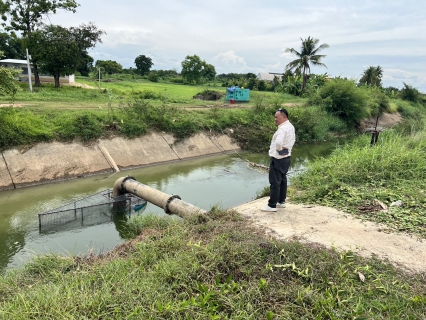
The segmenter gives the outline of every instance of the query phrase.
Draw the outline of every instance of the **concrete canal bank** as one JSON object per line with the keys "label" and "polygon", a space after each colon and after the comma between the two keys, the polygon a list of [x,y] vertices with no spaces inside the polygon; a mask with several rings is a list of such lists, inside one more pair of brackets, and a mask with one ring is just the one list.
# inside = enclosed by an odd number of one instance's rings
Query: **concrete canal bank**
{"label": "concrete canal bank", "polygon": [[153,133],[131,140],[118,137],[108,140],[100,140],[95,144],[88,146],[77,143],[63,143],[55,142],[38,144],[27,149],[21,148],[10,149],[2,152],[0,158],[0,191],[51,182],[72,179],[102,173],[113,172],[167,162],[178,161],[221,153],[232,152],[240,147],[227,135],[213,135],[203,132],[184,140],[178,141],[171,135],[163,133]]}

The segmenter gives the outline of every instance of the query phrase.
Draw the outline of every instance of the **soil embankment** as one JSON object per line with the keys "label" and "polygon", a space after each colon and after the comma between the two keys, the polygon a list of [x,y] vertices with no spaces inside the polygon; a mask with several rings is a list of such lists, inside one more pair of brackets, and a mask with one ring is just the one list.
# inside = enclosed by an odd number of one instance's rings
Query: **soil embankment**
{"label": "soil embankment", "polygon": [[63,143],[55,142],[38,144],[28,149],[18,148],[2,151],[0,158],[0,191],[32,185],[77,178],[101,173],[114,172],[118,169],[123,170],[155,164],[192,158],[233,151],[240,148],[228,135],[210,135],[206,133],[201,133],[179,142],[171,135],[163,133],[152,133],[145,136],[131,140],[118,137],[111,140],[101,140],[90,146],[85,146],[79,143]]}

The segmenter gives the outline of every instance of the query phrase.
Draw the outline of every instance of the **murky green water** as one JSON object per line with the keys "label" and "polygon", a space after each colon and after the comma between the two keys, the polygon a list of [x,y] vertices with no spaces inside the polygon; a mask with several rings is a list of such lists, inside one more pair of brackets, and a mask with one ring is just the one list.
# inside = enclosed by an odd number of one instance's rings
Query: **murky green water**
{"label": "murky green water", "polygon": [[[122,219],[116,218],[100,224],[66,230],[60,229],[45,233],[39,231],[38,214],[111,187],[119,177],[130,175],[140,182],[169,194],[177,194],[185,201],[207,210],[215,204],[227,209],[252,200],[256,197],[256,193],[269,184],[267,174],[248,168],[246,163],[237,154],[216,156],[131,170],[109,175],[101,175],[69,181],[0,192],[0,271],[6,269],[20,266],[34,254],[45,253],[85,254],[90,250],[98,253],[108,251],[116,245],[125,241],[123,235],[125,223]],[[307,161],[317,156],[325,157],[334,149],[335,144],[300,146],[294,149],[290,177],[303,168]],[[269,165],[269,157],[265,155],[240,153],[244,158],[254,162]],[[149,203],[141,214],[153,213],[164,216],[164,210]]]}

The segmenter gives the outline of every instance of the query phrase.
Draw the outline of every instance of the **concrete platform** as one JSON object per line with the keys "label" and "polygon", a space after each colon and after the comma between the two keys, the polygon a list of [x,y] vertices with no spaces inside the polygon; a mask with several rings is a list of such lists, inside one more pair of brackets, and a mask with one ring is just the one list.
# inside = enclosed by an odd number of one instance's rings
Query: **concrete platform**
{"label": "concrete platform", "polygon": [[401,233],[387,232],[385,226],[355,218],[349,214],[327,207],[311,205],[302,205],[287,203],[286,208],[278,208],[276,212],[262,212],[261,208],[267,204],[269,198],[265,197],[241,205],[234,208],[238,212],[250,219],[257,225],[263,228],[268,235],[283,240],[296,240],[303,243],[318,243],[328,248],[334,248],[342,251],[349,250],[365,257],[375,256],[390,262],[395,266],[410,272],[419,273],[426,271],[426,242],[413,236]]}

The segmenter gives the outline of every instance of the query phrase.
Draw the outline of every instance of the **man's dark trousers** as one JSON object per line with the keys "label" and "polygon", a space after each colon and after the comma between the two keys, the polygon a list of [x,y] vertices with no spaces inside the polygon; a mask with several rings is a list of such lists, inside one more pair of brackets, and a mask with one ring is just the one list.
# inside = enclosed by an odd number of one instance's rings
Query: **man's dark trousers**
{"label": "man's dark trousers", "polygon": [[290,165],[290,156],[282,159],[277,159],[271,156],[271,160],[269,170],[270,195],[270,198],[268,202],[268,206],[272,208],[276,208],[277,201],[281,203],[285,201],[287,192],[287,173],[289,169]]}

